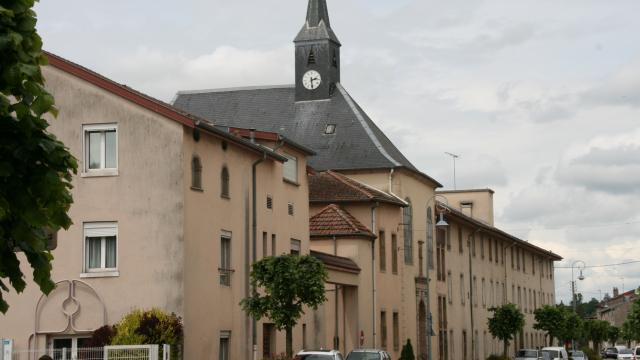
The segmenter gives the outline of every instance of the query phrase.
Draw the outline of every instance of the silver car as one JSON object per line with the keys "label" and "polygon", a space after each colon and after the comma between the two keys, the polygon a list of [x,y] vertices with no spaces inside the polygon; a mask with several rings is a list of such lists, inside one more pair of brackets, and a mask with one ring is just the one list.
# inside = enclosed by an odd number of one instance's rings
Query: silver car
{"label": "silver car", "polygon": [[386,351],[377,349],[354,349],[347,355],[346,360],[391,360],[390,355]]}
{"label": "silver car", "polygon": [[533,349],[520,349],[516,354],[515,360],[538,360],[542,358],[542,355],[539,350]]}
{"label": "silver car", "polygon": [[617,359],[619,360],[623,359],[627,360],[631,360],[635,359],[634,354],[632,349],[628,349],[624,348],[626,349],[620,349],[618,352]]}
{"label": "silver car", "polygon": [[582,351],[574,350],[569,352],[570,357],[574,360],[588,360],[588,358],[584,352]]}

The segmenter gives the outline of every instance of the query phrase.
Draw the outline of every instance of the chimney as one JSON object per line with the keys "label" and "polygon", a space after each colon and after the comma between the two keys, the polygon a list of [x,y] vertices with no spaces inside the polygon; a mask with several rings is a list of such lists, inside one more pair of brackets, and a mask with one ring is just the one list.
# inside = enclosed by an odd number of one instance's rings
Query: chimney
{"label": "chimney", "polygon": [[255,143],[255,134],[256,130],[255,128],[251,128],[250,131],[250,139],[251,143]]}
{"label": "chimney", "polygon": [[618,296],[619,296],[619,289],[616,287],[614,287],[613,290],[613,296],[614,298]]}

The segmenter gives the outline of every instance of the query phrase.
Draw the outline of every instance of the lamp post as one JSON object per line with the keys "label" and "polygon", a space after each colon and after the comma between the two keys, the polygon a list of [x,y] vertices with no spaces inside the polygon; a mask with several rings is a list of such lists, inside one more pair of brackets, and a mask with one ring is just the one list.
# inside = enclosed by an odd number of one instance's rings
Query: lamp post
{"label": "lamp post", "polygon": [[[584,261],[580,260],[576,260],[571,264],[572,276],[571,286],[572,288],[572,294],[573,310],[577,315],[577,308],[576,287],[576,283],[574,277],[574,268],[576,268],[576,264],[579,264],[578,268],[580,271],[578,278],[578,280],[584,280],[585,278],[583,274],[583,271],[586,265]],[[572,339],[572,350],[575,350],[575,339]]]}
{"label": "lamp post", "polygon": [[[429,288],[430,284],[430,276],[428,263],[433,260],[428,256],[427,259],[426,275],[427,289],[427,299],[426,303],[427,323],[427,360],[432,360],[431,338],[432,334],[432,315],[430,309],[430,297],[431,293]],[[434,211],[438,204],[438,199],[442,200],[448,207],[448,200],[444,195],[435,194],[427,201],[427,208],[430,209],[431,202],[434,202]],[[439,219],[435,225],[436,228],[447,229],[449,225],[445,220],[444,217],[445,206],[441,206],[441,210],[439,215]],[[428,235],[431,231],[431,243],[426,244],[428,250],[430,245],[433,253],[433,234],[431,229],[427,229]]]}

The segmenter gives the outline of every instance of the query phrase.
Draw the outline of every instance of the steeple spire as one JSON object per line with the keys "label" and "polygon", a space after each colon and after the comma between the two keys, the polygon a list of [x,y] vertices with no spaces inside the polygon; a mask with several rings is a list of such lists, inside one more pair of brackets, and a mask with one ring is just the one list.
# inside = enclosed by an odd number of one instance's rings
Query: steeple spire
{"label": "steeple spire", "polygon": [[308,5],[307,16],[306,22],[309,27],[317,27],[322,20],[328,28],[330,26],[329,17],[326,2],[326,0],[310,0]]}
{"label": "steeple spire", "polygon": [[326,0],[309,0],[305,24],[293,42],[325,40],[330,40],[338,44],[341,44],[331,28]]}

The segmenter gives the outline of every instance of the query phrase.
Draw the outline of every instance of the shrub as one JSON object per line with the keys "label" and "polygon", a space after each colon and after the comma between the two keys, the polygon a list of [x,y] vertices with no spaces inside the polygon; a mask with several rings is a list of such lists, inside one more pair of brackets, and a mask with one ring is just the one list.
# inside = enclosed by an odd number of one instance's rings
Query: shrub
{"label": "shrub", "polygon": [[586,345],[585,347],[581,349],[589,360],[602,360],[599,354]]}
{"label": "shrub", "polygon": [[111,345],[162,344],[166,344],[171,345],[172,352],[172,357],[177,358],[183,339],[183,328],[181,318],[174,314],[168,314],[158,309],[153,309],[144,311],[140,310],[134,310],[123,318],[119,323],[115,325],[115,334],[111,340]]}
{"label": "shrub", "polygon": [[106,325],[94,331],[91,337],[85,347],[103,347],[111,344],[111,342],[115,334],[115,327],[108,325]]}
{"label": "shrub", "polygon": [[399,360],[415,360],[415,357],[412,345],[411,344],[410,339],[407,339],[407,343],[403,346]]}

